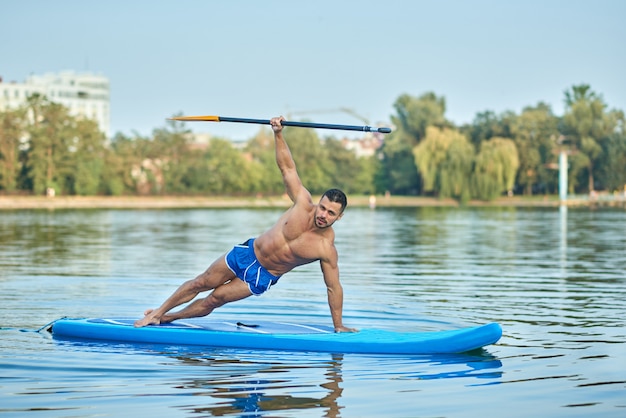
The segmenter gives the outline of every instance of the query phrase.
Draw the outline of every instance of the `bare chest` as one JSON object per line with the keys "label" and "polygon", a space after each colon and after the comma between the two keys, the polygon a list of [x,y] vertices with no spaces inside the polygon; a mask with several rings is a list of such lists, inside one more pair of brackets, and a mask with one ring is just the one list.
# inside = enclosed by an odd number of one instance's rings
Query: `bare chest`
{"label": "bare chest", "polygon": [[286,241],[292,257],[300,262],[299,264],[313,261],[322,258],[324,254],[324,242],[323,238],[317,234],[309,232],[306,232],[293,239]]}

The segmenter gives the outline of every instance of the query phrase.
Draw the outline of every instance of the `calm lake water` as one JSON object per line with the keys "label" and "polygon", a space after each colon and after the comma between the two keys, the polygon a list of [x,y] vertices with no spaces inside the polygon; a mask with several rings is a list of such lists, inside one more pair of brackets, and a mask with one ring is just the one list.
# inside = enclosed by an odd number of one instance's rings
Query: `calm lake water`
{"label": "calm lake water", "polygon": [[[351,327],[399,330],[439,330],[496,321],[503,326],[503,339],[482,351],[450,356],[402,356],[311,353],[58,341],[40,328],[59,317],[140,316],[144,309],[159,305],[179,284],[203,271],[211,261],[250,236],[256,236],[275,221],[282,211],[273,209],[0,211],[0,412],[3,416],[64,417],[118,416],[347,417],[626,417],[626,211],[617,209],[423,208],[379,209],[351,208],[336,226],[341,273],[345,293],[344,322]],[[330,323],[324,285],[317,264],[288,273],[269,293],[220,308],[214,316],[244,321],[254,318]]]}

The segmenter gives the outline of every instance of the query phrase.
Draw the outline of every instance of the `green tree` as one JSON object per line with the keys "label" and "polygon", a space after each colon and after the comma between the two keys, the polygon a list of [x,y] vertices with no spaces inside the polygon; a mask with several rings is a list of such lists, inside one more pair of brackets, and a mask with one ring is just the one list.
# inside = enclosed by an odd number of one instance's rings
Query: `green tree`
{"label": "green tree", "polygon": [[443,198],[452,197],[464,202],[470,199],[470,186],[469,182],[475,150],[466,137],[458,131],[446,128],[440,129],[433,127],[429,127],[424,140],[413,150],[416,164],[419,168],[423,183],[423,191],[433,192]]}
{"label": "green tree", "polygon": [[440,175],[440,166],[445,159],[453,136],[449,131],[442,131],[436,128],[432,127],[427,130],[426,139],[415,147],[413,151],[416,165],[419,169],[423,183],[423,190],[427,192],[437,191],[440,187],[439,183]]}
{"label": "green tree", "polygon": [[313,194],[320,194],[327,190],[332,182],[329,171],[326,167],[331,166],[327,150],[322,145],[320,139],[315,130],[309,129],[295,128],[287,127],[283,131],[293,155],[299,175],[304,186]]}
{"label": "green tree", "polygon": [[420,193],[420,180],[412,153],[414,145],[413,140],[402,133],[394,131],[393,133],[388,135],[379,152],[380,167],[375,176],[375,183],[377,192],[384,192],[388,191],[394,194],[409,195],[414,195]]}
{"label": "green tree", "polygon": [[494,137],[499,137],[512,138],[512,125],[516,118],[515,113],[510,111],[504,112],[500,115],[488,110],[477,114],[471,124],[463,126],[460,130],[469,137],[472,143],[478,148],[481,143]]}
{"label": "green tree", "polygon": [[102,191],[105,195],[118,196],[128,193],[132,190],[125,188],[124,180],[125,174],[121,159],[113,151],[110,147],[105,149],[102,172]]}
{"label": "green tree", "polygon": [[330,181],[326,186],[327,189],[333,187],[339,188],[348,193],[371,193],[374,191],[373,186],[373,160],[370,158],[358,158],[354,152],[345,148],[341,141],[333,138],[327,138],[324,144],[325,151],[328,156],[327,163],[322,165]]}
{"label": "green tree", "polygon": [[357,159],[359,167],[354,174],[354,185],[353,185],[355,192],[362,194],[373,194],[377,191],[374,182],[376,172],[379,166],[379,160],[374,156],[369,157],[361,157]]}
{"label": "green tree", "polygon": [[[111,142],[110,146],[114,156],[110,156],[111,167],[107,167],[106,171],[118,173],[124,189],[140,195],[158,194],[166,192],[166,172],[168,160],[168,149],[167,141],[162,138],[156,141],[151,138],[138,135],[132,138],[118,133]],[[111,190],[111,185],[119,191],[119,184],[109,183],[106,189]]]}
{"label": "green tree", "polygon": [[73,186],[72,188],[74,193],[80,195],[94,195],[99,193],[105,191],[103,174],[105,163],[105,143],[106,139],[103,133],[99,129],[97,123],[92,120],[83,119],[75,121],[73,128],[74,132],[73,143],[70,149],[70,157],[73,160],[66,165],[74,168],[65,176]]}
{"label": "green tree", "polygon": [[467,139],[464,135],[458,134],[452,139],[450,147],[440,169],[440,197],[451,197],[456,199],[463,203],[467,202],[471,196],[471,187],[470,182],[474,161],[475,151],[474,147]]}
{"label": "green tree", "polygon": [[33,121],[31,125],[27,127],[28,145],[25,155],[25,165],[27,172],[26,177],[34,193],[41,194],[48,188],[52,188],[59,192],[63,193],[68,191],[67,176],[71,174],[72,169],[70,165],[72,160],[70,153],[74,138],[70,121],[72,120],[67,109],[62,105],[50,102],[43,96],[36,94],[27,98],[27,110]]}
{"label": "green tree", "polygon": [[254,190],[260,193],[264,193],[275,194],[284,192],[284,187],[280,173],[275,161],[275,156],[274,137],[271,129],[261,128],[255,136],[248,141],[244,150],[249,159],[255,163],[254,168],[251,174],[251,180],[254,184]]}
{"label": "green tree", "polygon": [[519,165],[518,153],[514,142],[509,139],[496,137],[481,143],[480,150],[475,160],[474,171],[472,179],[473,196],[483,200],[492,200],[496,198],[506,191],[510,191],[513,187],[516,175]]}
{"label": "green tree", "polygon": [[[137,192],[137,178],[140,165],[143,156],[139,155],[137,143],[140,139],[133,139],[121,133],[117,133],[110,142],[109,148],[110,152],[107,155],[107,163],[104,169],[105,178],[109,179],[105,184],[105,192],[114,195]],[[114,181],[111,179],[118,179]]]}
{"label": "green tree", "polygon": [[[56,192],[68,194],[94,194],[100,192],[101,170],[104,165],[103,158],[104,154],[105,138],[94,121],[70,116],[68,109],[59,104],[50,102],[45,96],[34,94],[28,98],[25,106],[8,114],[3,112],[0,135],[4,135],[8,142],[2,141],[3,146],[1,151],[4,161],[8,155],[13,159],[18,148],[21,149],[18,165],[12,160],[10,171],[18,169],[19,178],[14,175],[9,186],[15,188],[18,182],[22,189],[31,190],[38,195],[45,192],[47,188],[53,188]],[[9,180],[8,176],[3,174],[3,179]]]}
{"label": "green tree", "polygon": [[397,113],[391,117],[395,130],[387,136],[380,152],[381,170],[377,175],[375,180],[378,191],[389,191],[396,194],[418,194],[420,190],[420,180],[412,149],[426,136],[426,131],[429,126],[444,127],[451,125],[444,117],[446,108],[445,99],[430,92],[416,98],[406,94],[400,96],[393,105]]}
{"label": "green tree", "polygon": [[392,123],[397,129],[402,131],[413,138],[416,143],[419,143],[426,135],[427,128],[431,126],[442,127],[450,127],[449,123],[445,118],[446,105],[444,97],[438,97],[432,92],[428,92],[416,98],[406,94],[401,95],[395,102],[394,107],[396,111],[396,115],[392,117]]}
{"label": "green tree", "polygon": [[187,191],[184,179],[194,158],[194,154],[191,148],[191,131],[185,128],[184,123],[173,121],[168,121],[166,128],[158,128],[153,131],[152,138],[154,150],[151,154],[151,158],[162,160],[163,168],[163,186],[162,193],[167,193],[172,192],[179,193]]}
{"label": "green tree", "polygon": [[547,165],[555,160],[555,147],[558,134],[558,118],[554,116],[549,105],[540,102],[537,106],[525,108],[520,115],[512,120],[511,133],[517,147],[520,164],[516,183],[523,188],[525,195],[532,195],[534,186],[544,191],[548,189],[556,190],[556,172],[548,169]]}
{"label": "green tree", "polygon": [[[594,174],[599,168],[599,164],[602,153],[601,140],[611,135],[617,127],[619,116],[615,111],[609,112],[601,96],[592,91],[588,84],[574,85],[570,90],[565,91],[565,98],[566,110],[562,120],[561,130],[581,155],[578,158],[579,162],[584,163],[587,180],[587,188],[589,192],[595,190]],[[575,177],[581,174],[583,166],[570,166],[570,178],[576,182]]]}
{"label": "green tree", "polygon": [[612,191],[618,190],[622,191],[626,191],[626,133],[624,130],[623,113],[622,116],[622,121],[618,130],[601,141],[601,145],[603,150],[601,161],[602,161],[598,175],[599,179],[606,189]]}
{"label": "green tree", "polygon": [[205,153],[206,165],[206,171],[204,177],[206,188],[209,192],[220,194],[247,193],[252,191],[252,183],[249,177],[250,170],[247,162],[241,152],[235,149],[230,141],[222,139],[216,138],[210,141],[209,146]]}
{"label": "green tree", "polygon": [[18,186],[21,167],[19,147],[20,147],[20,140],[23,136],[25,123],[25,114],[23,109],[0,112],[0,189],[9,192],[15,191]]}

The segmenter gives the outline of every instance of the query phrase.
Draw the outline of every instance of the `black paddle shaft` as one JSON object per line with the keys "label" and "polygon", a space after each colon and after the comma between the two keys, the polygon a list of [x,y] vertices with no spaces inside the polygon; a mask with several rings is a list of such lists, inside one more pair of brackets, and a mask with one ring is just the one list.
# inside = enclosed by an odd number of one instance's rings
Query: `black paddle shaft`
{"label": "black paddle shaft", "polygon": [[[310,128],[328,129],[337,130],[345,130],[366,132],[391,133],[391,129],[387,127],[381,127],[379,128],[367,126],[329,124],[308,122],[288,121],[284,120],[280,123],[284,126]],[[223,117],[219,116],[219,122],[233,122],[240,123],[261,124],[270,125],[272,121],[264,119],[249,119],[245,118]]]}

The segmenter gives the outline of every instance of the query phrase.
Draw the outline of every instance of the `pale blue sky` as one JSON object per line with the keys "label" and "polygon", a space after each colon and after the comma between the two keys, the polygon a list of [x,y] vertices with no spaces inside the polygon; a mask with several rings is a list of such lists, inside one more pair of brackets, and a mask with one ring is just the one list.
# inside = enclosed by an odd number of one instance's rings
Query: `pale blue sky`
{"label": "pale blue sky", "polygon": [[[404,92],[416,96],[431,90],[447,100],[447,118],[458,124],[471,122],[478,111],[519,111],[540,101],[547,102],[559,116],[563,111],[563,91],[575,84],[586,83],[603,96],[610,108],[626,109],[626,1],[618,0],[467,0],[429,1],[413,0],[303,1],[115,0],[103,1],[69,0],[5,0],[0,10],[0,75],[6,81],[23,81],[29,75],[66,70],[89,71],[109,77],[111,84],[112,132],[149,134],[154,128],[165,126],[165,119],[177,112],[266,119],[274,115],[348,107],[372,122],[389,122],[395,100]],[[193,130],[243,140],[257,133],[258,126],[234,124],[190,123]],[[298,115],[321,123],[362,124],[359,120],[347,114],[333,113]]]}

